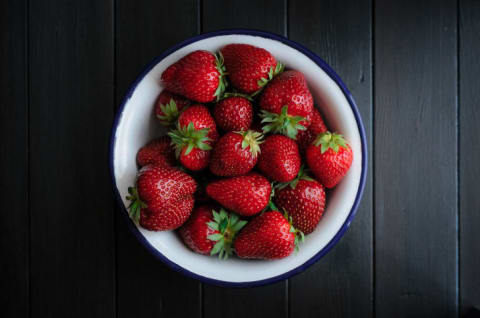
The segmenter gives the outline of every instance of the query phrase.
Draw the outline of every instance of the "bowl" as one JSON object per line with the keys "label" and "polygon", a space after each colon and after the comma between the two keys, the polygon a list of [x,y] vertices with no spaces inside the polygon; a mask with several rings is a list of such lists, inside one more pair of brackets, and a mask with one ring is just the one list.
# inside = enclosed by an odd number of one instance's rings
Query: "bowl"
{"label": "bowl", "polygon": [[[325,255],[339,240],[349,226],[357,209],[365,183],[367,164],[366,138],[360,114],[350,93],[337,74],[323,60],[301,45],[281,36],[261,31],[247,30],[225,30],[195,36],[169,49],[152,61],[131,86],[122,102],[114,121],[110,145],[110,167],[115,194],[124,216],[132,232],[151,253],[173,269],[204,282],[222,286],[237,287],[247,287],[267,284],[285,279],[304,270]],[[224,261],[217,258],[196,254],[186,247],[174,231],[152,232],[139,227],[129,218],[127,210],[128,203],[126,199],[128,186],[133,185],[137,171],[136,154],[139,149],[150,140],[167,133],[153,116],[153,105],[162,88],[160,78],[163,71],[170,65],[190,52],[200,49],[215,52],[228,43],[247,43],[266,49],[289,68],[301,71],[305,76],[315,101],[331,130],[342,133],[350,144],[354,154],[352,166],[340,184],[328,193],[327,205],[323,216],[315,231],[307,236],[299,251],[284,259],[272,261],[244,260],[234,257]]]}

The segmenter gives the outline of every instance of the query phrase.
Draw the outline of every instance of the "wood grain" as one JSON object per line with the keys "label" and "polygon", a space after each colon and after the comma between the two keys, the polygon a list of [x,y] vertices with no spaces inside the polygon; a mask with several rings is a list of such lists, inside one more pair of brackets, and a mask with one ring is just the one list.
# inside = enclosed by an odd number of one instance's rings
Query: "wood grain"
{"label": "wood grain", "polygon": [[375,1],[375,114],[375,155],[375,266],[376,270],[375,293],[375,310],[378,317],[457,317],[457,168],[456,101],[457,83],[456,50],[457,1]]}
{"label": "wood grain", "polygon": [[[146,250],[130,232],[124,219],[120,214],[125,212],[117,208],[117,290],[117,307],[118,317],[201,317],[201,284],[170,269]],[[118,0],[116,7],[116,106],[120,103],[129,86],[135,79],[144,67],[155,57],[174,44],[194,35],[198,32],[198,11],[197,2],[192,0],[173,1],[169,2],[168,9],[162,1],[148,1],[136,2],[125,0]]]}
{"label": "wood grain", "polygon": [[112,317],[115,312],[115,254],[112,192],[107,162],[109,132],[113,115],[112,105],[113,99],[113,6],[111,1],[58,1],[30,1],[29,11],[30,83],[30,159],[31,249],[31,316],[91,317],[95,316]]}
{"label": "wood grain", "polygon": [[459,196],[460,200],[460,305],[462,312],[466,312],[471,306],[480,309],[480,279],[478,272],[480,265],[480,244],[480,213],[480,197],[478,193],[478,176],[480,176],[480,134],[477,126],[480,121],[480,111],[479,107],[480,93],[477,76],[480,72],[480,63],[479,59],[480,53],[480,1],[460,1],[459,57],[459,83],[460,87],[459,106],[460,116],[459,120],[460,134],[459,148],[460,178]]}
{"label": "wood grain", "polygon": [[203,32],[207,32],[221,29],[240,28],[257,29],[272,32],[279,34],[286,35],[286,11],[285,0],[281,1],[270,0],[260,1],[246,0],[248,1],[239,1],[207,0],[203,2]]}
{"label": "wood grain", "polygon": [[26,41],[27,29],[27,1],[0,1],[0,8],[0,119],[0,134],[3,138],[0,154],[0,190],[4,199],[3,208],[0,214],[0,250],[2,255],[0,262],[0,305],[3,317],[28,317],[29,311],[29,233],[28,188],[28,70],[27,52],[28,48]]}
{"label": "wood grain", "polygon": [[[373,257],[372,222],[372,160],[370,160],[368,178],[361,205],[346,235],[331,252],[305,272],[291,279],[290,296],[291,317],[317,317],[321,315],[327,317],[371,317],[373,313],[372,299],[373,295],[373,273],[372,269]],[[333,1],[303,1],[301,6],[291,0],[289,8],[289,37],[309,48],[326,61],[342,78],[353,95],[360,110],[367,134],[367,142],[371,146],[372,121],[371,123],[372,112],[371,39],[371,5],[369,1],[362,2],[351,0]],[[371,151],[367,157],[371,158]]]}
{"label": "wood grain", "polygon": [[[476,182],[480,173],[479,94],[477,76],[480,72],[480,3],[474,0],[416,1],[291,0],[243,1],[197,0],[162,1],[146,0],[71,1],[9,0],[0,3],[0,132],[4,140],[0,156],[0,188],[5,204],[0,217],[0,304],[2,317],[233,317],[454,317],[480,306],[479,251],[480,202]],[[305,272],[290,280],[259,288],[233,289],[205,285],[170,270],[146,250],[129,231],[120,209],[115,207],[107,165],[109,137],[114,112],[127,89],[146,64],[165,49],[195,34],[226,28],[254,28],[286,35],[313,50],[335,69],[351,91],[361,111],[369,142],[369,175],[361,207],[347,234],[329,254]]]}
{"label": "wood grain", "polygon": [[[288,311],[287,286],[288,282],[284,281],[276,284],[262,287],[243,289],[222,288],[208,285],[204,285],[204,313],[206,317],[223,317],[225,313],[221,308],[228,307],[228,317],[287,317]],[[284,34],[286,28],[285,21],[285,7],[281,1],[203,1],[203,31],[207,32],[213,30],[229,28],[251,28],[264,30],[277,33]]]}

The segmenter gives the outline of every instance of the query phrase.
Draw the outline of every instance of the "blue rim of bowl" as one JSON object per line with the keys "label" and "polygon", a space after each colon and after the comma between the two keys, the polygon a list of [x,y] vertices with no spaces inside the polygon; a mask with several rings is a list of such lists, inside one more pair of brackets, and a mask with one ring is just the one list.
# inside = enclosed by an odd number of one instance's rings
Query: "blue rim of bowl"
{"label": "blue rim of bowl", "polygon": [[[149,63],[145,69],[137,78],[129,88],[115,116],[110,139],[109,161],[110,171],[116,199],[118,204],[124,211],[123,215],[126,219],[129,228],[132,232],[145,248],[171,268],[189,277],[211,284],[224,287],[252,287],[270,284],[289,278],[303,271],[327,254],[346,232],[357,211],[363,192],[365,184],[367,171],[367,141],[364,126],[358,109],[351,94],[344,83],[331,67],[318,56],[302,45],[288,39],[283,36],[268,32],[258,30],[242,29],[228,29],[201,34],[190,38],[172,47],[165,51],[159,56]],[[261,280],[242,282],[234,282],[218,280],[196,274],[178,265],[170,260],[151,245],[141,233],[130,218],[122,200],[116,182],[114,172],[114,154],[116,130],[126,104],[133,94],[137,86],[150,71],[163,59],[175,51],[194,42],[212,37],[225,35],[246,35],[262,37],[278,41],[295,49],[302,53],[309,58],[321,68],[339,86],[351,107],[359,130],[361,142],[362,156],[362,168],[359,186],[357,192],[353,205],[345,221],[339,230],[325,247],[303,264],[291,270],[280,275]]]}

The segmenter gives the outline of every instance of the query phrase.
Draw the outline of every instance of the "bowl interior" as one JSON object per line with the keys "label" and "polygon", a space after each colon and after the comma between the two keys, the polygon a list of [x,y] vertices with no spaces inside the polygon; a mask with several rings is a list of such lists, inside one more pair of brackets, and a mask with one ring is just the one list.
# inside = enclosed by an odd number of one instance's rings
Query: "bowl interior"
{"label": "bowl interior", "polygon": [[162,89],[160,77],[165,68],[193,50],[204,49],[214,52],[229,43],[246,43],[265,48],[289,68],[298,70],[304,73],[317,106],[323,114],[330,129],[342,133],[351,145],[354,155],[353,164],[347,175],[336,188],[328,193],[328,203],[324,215],[315,231],[308,236],[298,252],[285,259],[276,261],[247,261],[233,257],[223,262],[214,257],[203,256],[190,251],[181,241],[174,232],[150,232],[134,225],[152,248],[177,265],[197,275],[216,280],[237,283],[264,280],[280,275],[300,267],[325,247],[340,230],[347,219],[355,200],[360,184],[362,165],[362,152],[360,132],[351,107],[340,88],[316,63],[299,51],[279,41],[263,37],[250,35],[222,35],[203,39],[185,46],[167,56],[151,69],[138,83],[131,96],[127,98],[114,134],[113,161],[114,176],[117,188],[125,206],[129,206],[126,198],[128,186],[133,185],[137,171],[136,156],[137,150],[150,140],[165,133],[153,115],[153,106],[156,98]]}

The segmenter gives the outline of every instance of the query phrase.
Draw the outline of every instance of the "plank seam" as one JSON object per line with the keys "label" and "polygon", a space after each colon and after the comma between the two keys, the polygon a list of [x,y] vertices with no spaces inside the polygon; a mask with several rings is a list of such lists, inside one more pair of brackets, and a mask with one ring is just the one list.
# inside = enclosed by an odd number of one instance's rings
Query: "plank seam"
{"label": "plank seam", "polygon": [[[112,57],[113,69],[112,75],[113,77],[113,85],[112,89],[113,93],[113,114],[115,115],[116,111],[117,101],[117,4],[116,0],[112,0],[112,7],[113,12],[112,23],[113,47]],[[117,309],[119,295],[118,288],[118,238],[117,213],[117,205],[115,199],[113,198],[113,209],[114,217],[113,215],[114,245],[114,260],[115,264],[114,283],[114,304],[113,308],[114,312],[114,317],[118,318],[118,307]]]}
{"label": "plank seam", "polygon": [[372,183],[371,187],[372,213],[372,254],[371,269],[372,273],[371,284],[372,289],[371,293],[372,307],[372,316],[376,318],[376,211],[375,178],[376,174],[375,159],[375,113],[376,107],[375,82],[375,73],[376,47],[375,43],[376,39],[375,28],[375,11],[376,1],[372,0],[371,5],[371,45],[370,43],[371,55],[370,61],[371,69],[371,96],[372,100],[371,109],[371,151],[372,155],[370,157],[372,168],[372,177],[371,181]]}
{"label": "plank seam", "polygon": [[199,34],[203,33],[203,0],[197,0],[197,33]]}
{"label": "plank seam", "polygon": [[27,217],[28,221],[27,242],[28,246],[27,266],[28,280],[27,278],[28,317],[32,317],[31,307],[31,254],[32,256],[31,247],[31,231],[32,227],[31,216],[31,204],[30,199],[31,195],[30,168],[30,62],[30,21],[30,0],[25,0],[25,51],[25,62],[26,66],[25,71],[26,109],[26,132],[27,146],[26,161],[27,195]]}
{"label": "plank seam", "polygon": [[288,10],[289,6],[289,0],[285,0],[284,3],[284,33],[285,37],[289,38],[289,14]]}
{"label": "plank seam", "polygon": [[457,0],[457,17],[456,26],[457,30],[456,49],[457,57],[456,55],[457,73],[457,79],[456,87],[457,91],[456,102],[456,113],[457,121],[456,119],[457,147],[457,155],[456,159],[457,169],[456,173],[457,173],[456,179],[457,185],[457,197],[456,195],[457,203],[456,223],[457,227],[457,251],[456,255],[457,277],[456,276],[457,302],[456,306],[457,308],[457,316],[460,317],[461,288],[460,287],[461,271],[460,273],[461,239],[461,230],[460,215],[461,211],[460,192],[460,126],[460,79],[460,47],[461,43],[460,34],[460,2],[461,1]]}

